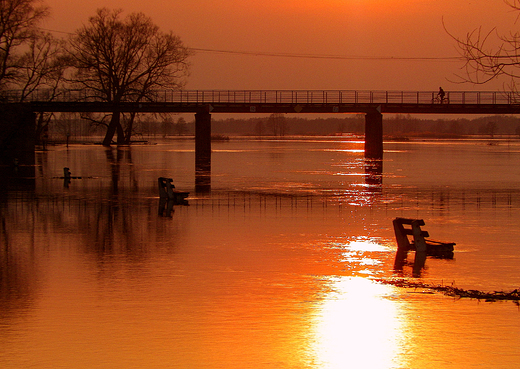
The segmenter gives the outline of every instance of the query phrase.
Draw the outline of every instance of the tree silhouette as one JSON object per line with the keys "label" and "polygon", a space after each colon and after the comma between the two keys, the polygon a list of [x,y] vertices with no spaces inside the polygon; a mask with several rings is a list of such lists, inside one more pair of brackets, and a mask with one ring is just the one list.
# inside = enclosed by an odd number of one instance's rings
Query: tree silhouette
{"label": "tree silhouette", "polygon": [[130,144],[133,121],[132,114],[124,129],[118,104],[124,102],[137,102],[153,100],[153,90],[159,88],[177,89],[182,86],[188,69],[187,60],[191,51],[184,46],[179,37],[169,33],[162,33],[149,17],[141,13],[133,13],[121,20],[122,10],[98,9],[95,16],[91,17],[86,25],[77,30],[70,40],[70,53],[75,69],[73,81],[79,88],[89,91],[89,97],[108,102],[114,106],[103,143],[105,145],[110,145],[117,131],[117,144]]}
{"label": "tree silhouette", "polygon": [[23,50],[35,37],[37,30],[37,26],[41,20],[48,16],[48,7],[38,4],[41,2],[37,0],[0,0],[0,88],[6,89],[10,83],[14,83],[21,77],[22,69],[24,65],[22,60]]}
{"label": "tree silhouette", "polygon": [[[465,73],[460,77],[463,82],[470,82],[476,84],[484,84],[499,77],[506,77],[511,80],[507,87],[518,96],[517,80],[520,78],[520,31],[512,30],[506,34],[499,33],[496,27],[486,32],[480,27],[468,33],[463,37],[457,37],[447,31],[456,42],[460,52],[465,60],[464,69]],[[505,3],[520,15],[520,0],[505,0]]]}
{"label": "tree silhouette", "polygon": [[288,126],[285,115],[284,115],[280,113],[274,113],[269,116],[267,123],[267,125],[271,131],[274,136],[284,136],[287,132]]}
{"label": "tree silhouette", "polygon": [[[0,0],[0,90],[9,101],[23,102],[28,100],[32,95],[38,91],[38,99],[52,101],[58,94],[67,65],[64,53],[64,41],[54,38],[50,33],[39,30],[38,25],[49,13],[48,8],[38,0]],[[36,140],[40,144],[53,114],[39,113],[36,122]],[[45,91],[40,90],[45,87]]]}

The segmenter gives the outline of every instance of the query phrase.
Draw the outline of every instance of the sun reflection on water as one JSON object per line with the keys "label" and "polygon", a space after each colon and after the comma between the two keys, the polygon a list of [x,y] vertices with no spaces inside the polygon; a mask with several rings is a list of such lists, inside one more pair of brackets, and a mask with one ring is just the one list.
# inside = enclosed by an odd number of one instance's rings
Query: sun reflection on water
{"label": "sun reflection on water", "polygon": [[315,353],[317,366],[321,368],[393,368],[402,367],[400,351],[404,346],[403,341],[402,327],[403,323],[399,316],[399,308],[396,302],[391,297],[394,292],[393,287],[374,283],[368,279],[360,277],[331,277],[331,291],[326,297],[316,315],[315,337],[313,349]]}
{"label": "sun reflection on water", "polygon": [[351,276],[370,275],[372,276],[384,273],[385,265],[387,265],[391,249],[387,246],[380,244],[380,242],[370,238],[361,237],[346,243],[340,243],[336,246],[342,249],[340,260],[343,266],[343,271],[349,271]]}

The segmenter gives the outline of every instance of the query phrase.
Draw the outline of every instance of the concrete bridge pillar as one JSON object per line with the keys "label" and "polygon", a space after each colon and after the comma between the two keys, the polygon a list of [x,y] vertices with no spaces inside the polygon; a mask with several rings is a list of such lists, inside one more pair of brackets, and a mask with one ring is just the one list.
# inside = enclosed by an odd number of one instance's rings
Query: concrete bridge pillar
{"label": "concrete bridge pillar", "polygon": [[35,171],[35,138],[36,116],[31,110],[22,105],[13,105],[0,107],[0,181],[11,179],[16,180],[11,184],[16,186],[28,184],[30,187],[34,181]]}
{"label": "concrete bridge pillar", "polygon": [[377,109],[372,110],[374,111],[369,111],[365,116],[365,158],[370,159],[382,160],[383,156],[383,134],[382,113]]}
{"label": "concrete bridge pillar", "polygon": [[211,114],[208,112],[202,112],[202,111],[195,114],[195,183],[196,191],[203,192],[209,191],[211,187]]}

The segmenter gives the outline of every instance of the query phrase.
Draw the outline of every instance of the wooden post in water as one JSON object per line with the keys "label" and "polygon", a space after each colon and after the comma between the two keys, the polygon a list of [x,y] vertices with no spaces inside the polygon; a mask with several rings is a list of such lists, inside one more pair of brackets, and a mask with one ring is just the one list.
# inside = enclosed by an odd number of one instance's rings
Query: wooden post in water
{"label": "wooden post in water", "polygon": [[375,159],[382,160],[383,156],[383,132],[382,115],[379,109],[373,109],[365,114],[365,158],[370,159]]}
{"label": "wooden post in water", "polygon": [[211,187],[211,114],[207,111],[200,111],[195,114],[195,185],[197,192],[208,192]]}

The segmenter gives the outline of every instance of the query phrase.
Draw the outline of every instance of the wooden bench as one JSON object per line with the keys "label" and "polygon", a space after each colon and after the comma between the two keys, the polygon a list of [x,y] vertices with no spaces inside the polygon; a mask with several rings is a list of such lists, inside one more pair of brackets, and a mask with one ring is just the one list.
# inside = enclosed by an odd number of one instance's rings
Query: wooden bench
{"label": "wooden bench", "polygon": [[420,270],[424,267],[426,256],[430,256],[438,258],[453,259],[453,252],[455,243],[451,242],[446,242],[429,239],[429,233],[420,228],[425,225],[425,221],[421,219],[399,218],[393,219],[393,225],[398,247],[394,267],[397,270],[402,270],[405,263],[408,251],[415,251],[414,274],[420,274]]}
{"label": "wooden bench", "polygon": [[162,199],[167,199],[175,204],[185,204],[188,202],[184,199],[188,198],[189,192],[186,192],[175,190],[175,186],[171,183],[174,181],[170,178],[160,177],[158,178],[159,196]]}

